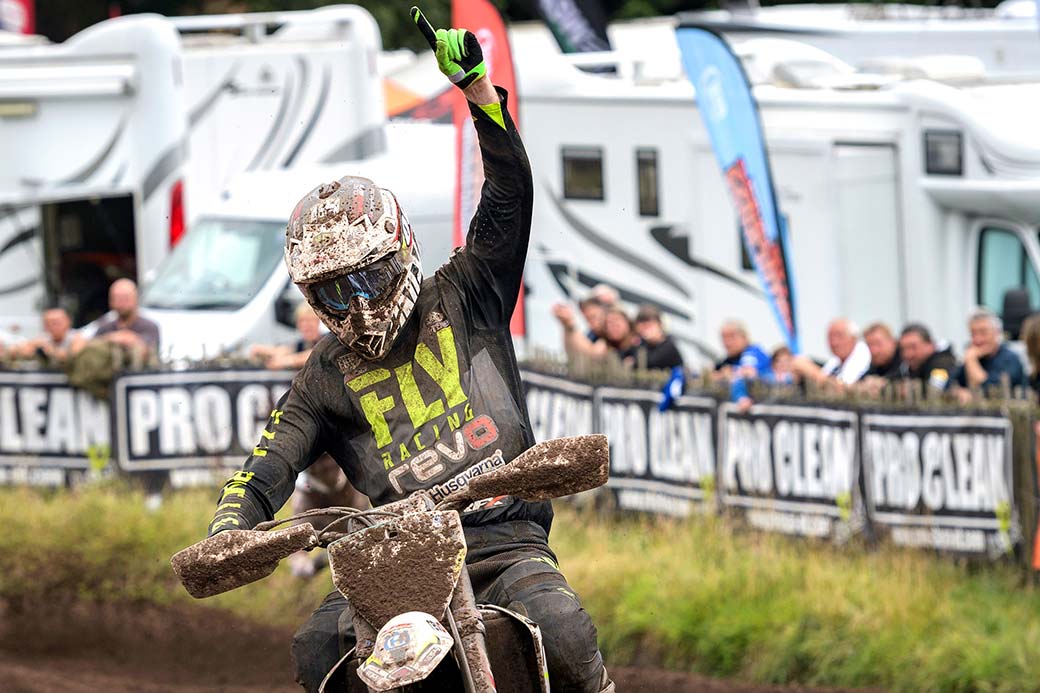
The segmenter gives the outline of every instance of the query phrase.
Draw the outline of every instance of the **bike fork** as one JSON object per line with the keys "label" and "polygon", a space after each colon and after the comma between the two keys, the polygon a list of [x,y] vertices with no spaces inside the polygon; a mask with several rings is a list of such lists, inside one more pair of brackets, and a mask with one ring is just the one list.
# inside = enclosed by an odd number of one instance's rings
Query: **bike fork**
{"label": "bike fork", "polygon": [[463,566],[459,580],[451,600],[448,612],[448,620],[455,643],[457,655],[466,693],[497,693],[487,653],[484,624],[476,604],[475,596],[467,569]]}

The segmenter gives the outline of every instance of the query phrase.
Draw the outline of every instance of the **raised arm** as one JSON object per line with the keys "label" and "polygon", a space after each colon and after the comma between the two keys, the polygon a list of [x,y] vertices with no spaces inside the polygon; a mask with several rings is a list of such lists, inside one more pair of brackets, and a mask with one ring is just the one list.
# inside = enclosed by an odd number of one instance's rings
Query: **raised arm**
{"label": "raised arm", "polygon": [[533,184],[531,170],[522,142],[506,108],[507,95],[504,90],[498,90],[486,79],[480,79],[466,90],[480,146],[485,178],[479,203],[467,235],[467,248],[494,270],[502,295],[511,299],[515,297],[519,289],[530,236],[533,199]]}
{"label": "raised arm", "polygon": [[462,268],[472,291],[486,297],[489,288],[500,300],[500,310],[489,318],[508,321],[520,287],[530,234],[533,187],[530,167],[520,136],[508,112],[506,91],[495,88],[488,78],[480,45],[474,34],[463,29],[433,30],[419,11],[413,7],[413,19],[436,53],[440,70],[462,91],[467,99],[480,146],[485,179],[476,213],[470,223],[464,253],[478,260],[480,266]]}

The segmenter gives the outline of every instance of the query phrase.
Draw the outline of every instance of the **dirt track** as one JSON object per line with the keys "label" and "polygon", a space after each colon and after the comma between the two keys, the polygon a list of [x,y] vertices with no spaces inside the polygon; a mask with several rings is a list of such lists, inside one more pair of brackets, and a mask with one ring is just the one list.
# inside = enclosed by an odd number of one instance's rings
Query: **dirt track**
{"label": "dirt track", "polygon": [[[77,606],[66,609],[0,603],[0,689],[8,693],[55,691],[82,693],[101,691],[116,693],[201,693],[206,690],[239,693],[261,691],[300,692],[291,679],[288,649],[291,633],[245,622],[205,608],[159,608],[152,606]],[[695,691],[710,693],[793,693],[798,690],[837,693],[841,689],[815,689],[751,685],[671,672],[611,668],[619,692],[685,693]]]}

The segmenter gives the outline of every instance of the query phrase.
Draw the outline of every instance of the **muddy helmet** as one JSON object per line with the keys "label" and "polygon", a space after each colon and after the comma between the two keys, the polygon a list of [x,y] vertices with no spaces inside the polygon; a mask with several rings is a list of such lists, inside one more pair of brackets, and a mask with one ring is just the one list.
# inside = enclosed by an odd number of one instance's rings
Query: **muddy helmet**
{"label": "muddy helmet", "polygon": [[410,226],[393,193],[365,178],[348,176],[312,189],[295,207],[287,227],[285,257],[289,273],[319,317],[342,344],[366,359],[379,359],[389,351],[414,308],[422,279],[419,251]]}

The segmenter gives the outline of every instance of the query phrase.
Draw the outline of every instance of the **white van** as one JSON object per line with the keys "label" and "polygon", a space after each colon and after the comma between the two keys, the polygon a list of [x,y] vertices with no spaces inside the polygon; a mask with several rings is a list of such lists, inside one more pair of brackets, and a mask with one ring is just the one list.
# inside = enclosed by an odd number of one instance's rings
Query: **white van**
{"label": "white van", "polygon": [[[975,79],[963,85],[862,74],[814,48],[790,41],[758,39],[735,45],[754,81],[781,210],[789,218],[799,330],[806,353],[826,356],[825,326],[832,317],[848,316],[863,323],[882,319],[895,328],[918,319],[958,345],[967,338],[966,315],[978,303],[1000,310],[1005,290],[1025,286],[1035,309],[1040,305],[1040,135],[1035,122],[1040,109],[1040,81]],[[754,340],[770,347],[783,341],[758,280],[744,252],[737,218],[699,114],[693,87],[685,78],[647,80],[586,74],[565,56],[517,54],[522,125],[536,182],[533,234],[526,272],[528,346],[559,350],[562,336],[549,308],[556,300],[579,297],[599,281],[615,285],[628,304],[657,303],[688,356],[714,357],[719,354],[718,329],[724,320],[738,316],[748,323]],[[614,57],[620,62],[639,58],[630,53]]]}
{"label": "white van", "polygon": [[249,170],[279,170],[303,164],[363,157],[382,151],[385,116],[376,59],[381,46],[377,25],[365,10],[352,6],[336,6],[307,12],[209,16],[169,19],[153,15],[131,15],[102,22],[59,44],[8,46],[0,50],[0,257],[0,327],[31,336],[39,330],[39,310],[47,303],[58,302],[69,308],[77,327],[107,310],[107,286],[116,277],[148,278],[201,209],[214,202],[233,175]]}
{"label": "white van", "polygon": [[291,212],[302,196],[319,184],[348,175],[362,175],[393,191],[410,221],[419,242],[424,269],[429,275],[446,260],[451,250],[455,170],[454,130],[449,124],[404,123],[387,126],[387,151],[366,159],[319,166],[299,166],[290,170],[244,173],[234,179],[219,202],[202,211],[201,216],[142,292],[143,311],[160,325],[162,357],[173,360],[194,359],[247,348],[250,344],[292,343],[296,338],[292,311],[303,296],[289,280],[283,259],[285,226]]}

